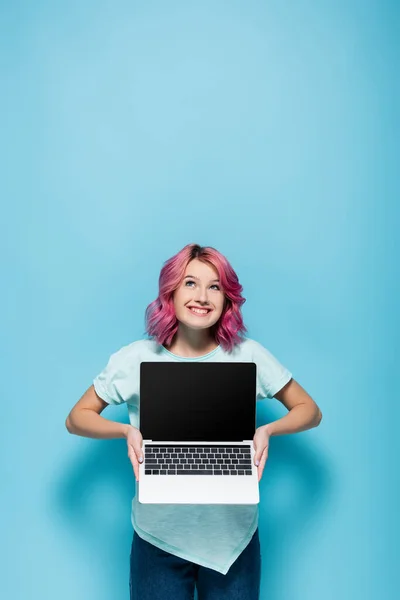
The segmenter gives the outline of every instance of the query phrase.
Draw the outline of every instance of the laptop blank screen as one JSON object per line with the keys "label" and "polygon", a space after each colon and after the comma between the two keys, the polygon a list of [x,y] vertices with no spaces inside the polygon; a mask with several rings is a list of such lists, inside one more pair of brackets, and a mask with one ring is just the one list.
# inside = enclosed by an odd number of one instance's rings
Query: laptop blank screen
{"label": "laptop blank screen", "polygon": [[168,441],[213,441],[217,442],[250,440],[254,437],[256,422],[256,364],[252,362],[174,362],[142,362],[140,366],[140,430],[144,439]]}

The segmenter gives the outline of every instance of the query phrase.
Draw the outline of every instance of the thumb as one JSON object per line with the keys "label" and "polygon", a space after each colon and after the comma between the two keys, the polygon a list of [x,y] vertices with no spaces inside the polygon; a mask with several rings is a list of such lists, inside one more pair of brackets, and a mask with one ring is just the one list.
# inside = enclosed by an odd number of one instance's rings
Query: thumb
{"label": "thumb", "polygon": [[137,440],[130,440],[132,441],[128,441],[128,446],[130,447],[134,454],[136,458],[140,463],[143,462],[143,454],[140,446]]}

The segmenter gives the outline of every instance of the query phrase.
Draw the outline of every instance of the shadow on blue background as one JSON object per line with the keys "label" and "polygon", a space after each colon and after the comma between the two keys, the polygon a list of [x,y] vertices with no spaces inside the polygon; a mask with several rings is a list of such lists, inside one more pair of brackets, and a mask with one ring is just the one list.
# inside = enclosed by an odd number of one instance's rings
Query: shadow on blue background
{"label": "shadow on blue background", "polygon": [[[120,573],[124,573],[124,584],[129,585],[129,546],[134,532],[130,524],[130,504],[135,491],[135,481],[126,452],[126,440],[94,440],[69,467],[61,469],[59,480],[54,482],[53,494],[49,498],[48,512],[51,519],[59,517],[60,536],[63,530],[73,528],[77,541],[85,546],[89,560],[98,560],[104,575],[104,598],[113,596],[121,585]],[[325,509],[332,497],[334,486],[333,466],[303,436],[276,436],[271,439],[269,455],[260,485],[260,538],[262,557],[262,580],[268,588],[269,600],[281,600],[280,589],[281,565],[296,559],[292,547],[293,539],[299,539],[306,547],[319,532],[312,529],[315,520],[323,521]],[[257,426],[276,419],[273,412],[265,407],[265,401],[258,401]],[[96,552],[107,545],[115,563],[120,565],[118,573],[113,575],[112,568]],[[112,501],[108,512],[106,490],[109,490]],[[120,505],[121,509],[117,515],[114,504]],[[109,419],[108,408],[102,415]],[[129,421],[112,417],[121,422]]]}

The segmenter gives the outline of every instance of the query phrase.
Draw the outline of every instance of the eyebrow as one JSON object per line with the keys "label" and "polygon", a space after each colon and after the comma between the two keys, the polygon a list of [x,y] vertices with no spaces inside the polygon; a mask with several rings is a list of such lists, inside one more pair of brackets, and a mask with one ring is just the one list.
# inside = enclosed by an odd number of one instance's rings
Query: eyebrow
{"label": "eyebrow", "polygon": [[[192,275],[188,275],[184,277],[184,279],[188,278],[192,278],[198,280],[199,280],[199,278]],[[219,279],[214,279],[212,280],[209,281],[215,281],[219,282]]]}

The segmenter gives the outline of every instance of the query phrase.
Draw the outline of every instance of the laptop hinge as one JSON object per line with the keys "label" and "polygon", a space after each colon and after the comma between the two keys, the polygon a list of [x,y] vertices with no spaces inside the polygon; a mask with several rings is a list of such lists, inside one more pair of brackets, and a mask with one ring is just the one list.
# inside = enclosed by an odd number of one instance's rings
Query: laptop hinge
{"label": "laptop hinge", "polygon": [[[244,444],[245,443],[251,443],[254,441],[249,439],[247,440],[242,440]],[[143,442],[148,442],[152,443],[154,441],[151,439],[144,439]],[[228,442],[223,442],[226,443]],[[171,441],[170,443],[172,443]],[[233,441],[232,443],[234,443]]]}

